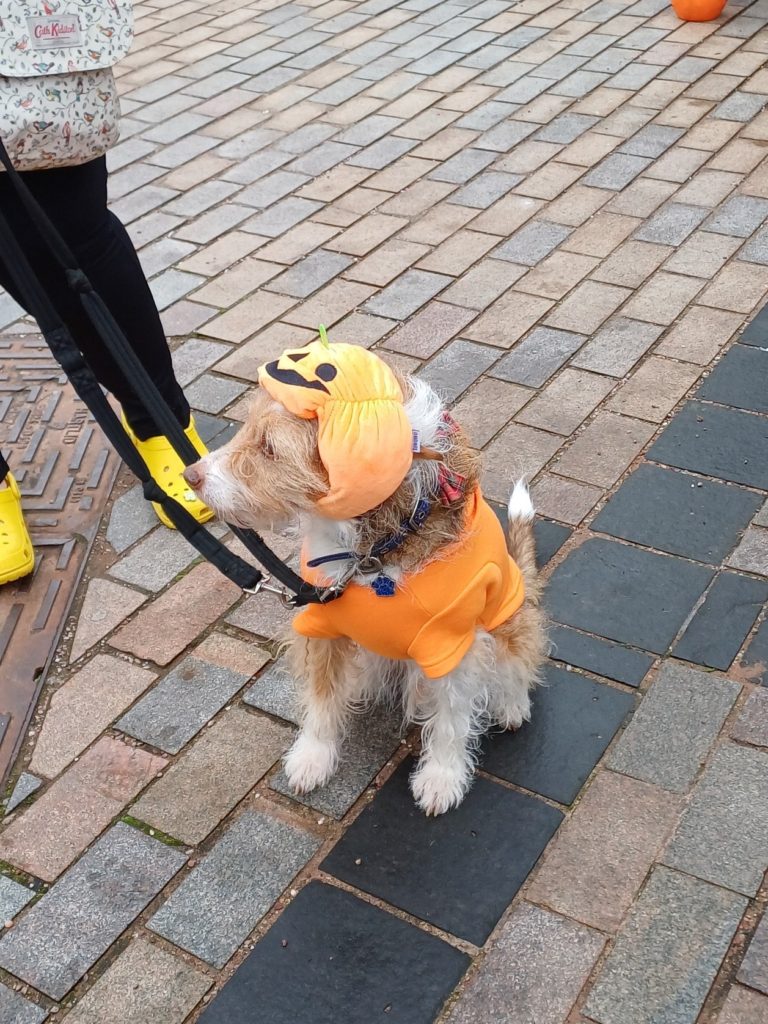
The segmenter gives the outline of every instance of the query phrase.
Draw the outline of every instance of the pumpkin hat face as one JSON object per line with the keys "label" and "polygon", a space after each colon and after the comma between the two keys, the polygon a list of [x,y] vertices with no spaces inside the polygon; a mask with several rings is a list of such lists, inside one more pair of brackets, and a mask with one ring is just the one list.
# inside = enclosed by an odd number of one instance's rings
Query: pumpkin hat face
{"label": "pumpkin hat face", "polygon": [[302,348],[284,352],[280,358],[261,367],[259,371],[259,384],[289,412],[304,419],[318,419],[318,452],[329,476],[330,492],[317,502],[318,511],[331,518],[344,519],[362,515],[390,497],[402,483],[412,464],[412,430],[404,409],[402,389],[392,371],[379,357],[363,348],[341,343],[330,344],[317,340]]}

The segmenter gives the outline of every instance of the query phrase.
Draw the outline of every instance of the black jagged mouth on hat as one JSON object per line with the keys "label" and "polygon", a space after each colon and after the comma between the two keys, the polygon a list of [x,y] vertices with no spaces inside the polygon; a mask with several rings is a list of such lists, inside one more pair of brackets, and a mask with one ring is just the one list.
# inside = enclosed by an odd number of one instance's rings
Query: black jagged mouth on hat
{"label": "black jagged mouth on hat", "polygon": [[284,369],[279,367],[278,361],[274,361],[266,365],[265,369],[268,375],[279,382],[286,385],[318,390],[330,394],[329,390],[321,380],[308,380],[295,370],[291,369]]}

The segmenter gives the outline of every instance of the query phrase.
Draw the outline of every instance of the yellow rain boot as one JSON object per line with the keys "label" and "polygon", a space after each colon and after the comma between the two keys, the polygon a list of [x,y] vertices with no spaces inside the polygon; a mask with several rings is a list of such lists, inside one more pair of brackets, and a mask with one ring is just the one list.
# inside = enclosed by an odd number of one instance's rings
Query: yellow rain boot
{"label": "yellow rain boot", "polygon": [[4,481],[6,486],[0,490],[0,584],[12,582],[33,572],[35,561],[33,547],[23,516],[19,488],[12,474],[8,473]]}
{"label": "yellow rain boot", "polygon": [[[163,436],[156,436],[140,441],[134,434],[123,415],[122,422],[133,443],[144,460],[155,480],[162,489],[185,507],[198,522],[205,523],[213,517],[213,511],[200,501],[183,478],[184,464],[173,448],[169,440]],[[201,456],[207,454],[207,450],[197,432],[193,417],[185,431],[186,436]],[[153,502],[153,507],[160,521],[169,528],[176,529],[159,504]]]}

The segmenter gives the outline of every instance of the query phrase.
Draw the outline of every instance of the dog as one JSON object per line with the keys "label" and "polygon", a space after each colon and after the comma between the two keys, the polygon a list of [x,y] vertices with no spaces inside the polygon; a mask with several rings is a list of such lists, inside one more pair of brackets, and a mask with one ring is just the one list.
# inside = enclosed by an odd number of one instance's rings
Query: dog
{"label": "dog", "polygon": [[[507,537],[479,490],[479,458],[431,386],[422,379],[396,374],[378,355],[361,349],[348,356],[368,360],[360,379],[387,372],[386,423],[359,428],[374,437],[375,459],[366,461],[358,450],[345,480],[346,499],[333,503],[339,472],[329,450],[330,425],[322,420],[321,399],[337,412],[330,382],[336,375],[335,361],[314,343],[264,367],[244,425],[229,443],[188,468],[184,476],[194,491],[223,521],[254,530],[277,529],[298,521],[303,538],[302,571],[310,581],[347,587],[342,597],[330,604],[310,606],[297,615],[286,655],[300,687],[301,729],[283,764],[289,784],[298,795],[326,784],[338,767],[340,748],[350,713],[393,695],[401,702],[406,723],[421,726],[421,754],[409,782],[416,804],[428,815],[438,815],[458,806],[471,786],[479,740],[489,728],[516,729],[531,716],[530,691],[539,680],[547,645],[533,533],[534,509],[525,483],[516,483],[509,499]],[[468,550],[484,544],[500,547],[509,566],[489,567],[478,590],[455,578]],[[516,574],[490,616],[480,607],[499,586],[499,572]],[[408,429],[408,457],[400,469],[401,434]],[[321,409],[319,420],[296,401]],[[401,646],[391,638],[407,633]],[[451,618],[461,617],[463,634]],[[384,486],[381,478],[396,473]]]}

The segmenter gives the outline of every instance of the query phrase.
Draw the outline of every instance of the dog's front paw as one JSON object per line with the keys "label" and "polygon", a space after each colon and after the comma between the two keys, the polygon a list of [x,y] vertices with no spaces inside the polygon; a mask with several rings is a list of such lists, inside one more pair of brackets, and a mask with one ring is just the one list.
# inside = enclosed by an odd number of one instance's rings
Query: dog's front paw
{"label": "dog's front paw", "polygon": [[444,766],[430,759],[422,761],[410,777],[410,788],[418,806],[428,816],[436,816],[455,808],[461,803],[471,784],[471,769],[466,765]]}
{"label": "dog's front paw", "polygon": [[286,755],[284,761],[285,774],[292,790],[298,794],[307,793],[325,784],[335,772],[338,762],[338,752],[335,744],[326,743],[302,733],[298,737]]}

